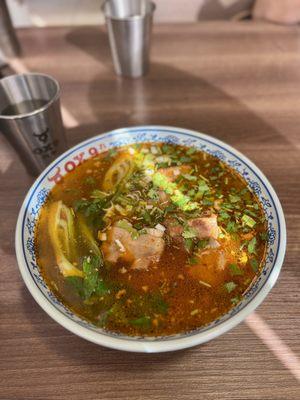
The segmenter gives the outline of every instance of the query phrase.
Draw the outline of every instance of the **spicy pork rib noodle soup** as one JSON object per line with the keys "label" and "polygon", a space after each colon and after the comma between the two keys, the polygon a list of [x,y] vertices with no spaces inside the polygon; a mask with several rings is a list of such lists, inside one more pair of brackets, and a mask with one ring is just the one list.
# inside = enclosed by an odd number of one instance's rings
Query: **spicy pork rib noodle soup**
{"label": "spicy pork rib noodle soup", "polygon": [[211,322],[227,312],[242,299],[243,294],[260,272],[260,266],[264,258],[266,243],[266,222],[261,208],[255,196],[248,188],[245,181],[233,170],[212,156],[192,148],[172,145],[147,143],[134,145],[111,150],[86,161],[74,171],[68,174],[53,189],[40,214],[36,235],[38,264],[48,285],[62,302],[80,316],[98,326],[113,332],[129,335],[158,336],[190,331]]}

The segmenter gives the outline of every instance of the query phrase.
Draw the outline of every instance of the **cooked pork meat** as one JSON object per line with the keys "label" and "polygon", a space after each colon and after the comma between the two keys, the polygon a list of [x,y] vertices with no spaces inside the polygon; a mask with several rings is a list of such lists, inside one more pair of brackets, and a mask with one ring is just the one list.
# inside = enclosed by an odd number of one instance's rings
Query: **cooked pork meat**
{"label": "cooked pork meat", "polygon": [[146,233],[140,235],[137,239],[133,239],[130,233],[126,230],[116,226],[112,226],[107,232],[107,240],[102,245],[102,251],[106,260],[112,263],[116,263],[119,259],[131,263],[132,269],[147,270],[150,264],[154,262],[158,262],[163,251],[165,243],[162,237],[163,233],[162,231],[154,228],[146,228]]}

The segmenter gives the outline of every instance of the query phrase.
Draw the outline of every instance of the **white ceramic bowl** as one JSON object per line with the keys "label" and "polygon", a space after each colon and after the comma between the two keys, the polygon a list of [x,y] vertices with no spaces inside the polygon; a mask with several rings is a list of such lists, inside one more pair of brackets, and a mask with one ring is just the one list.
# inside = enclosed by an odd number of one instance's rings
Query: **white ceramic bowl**
{"label": "white ceramic bowl", "polygon": [[[226,144],[210,136],[188,130],[173,127],[159,126],[143,126],[121,129],[97,136],[77,145],[63,154],[44,171],[33,184],[24,201],[19,214],[16,230],[16,251],[19,268],[25,283],[37,303],[57,322],[73,333],[97,344],[116,349],[137,352],[162,352],[183,349],[206,342],[224,333],[245,319],[265,298],[277,280],[283,262],[286,245],[286,230],[284,217],[280,203],[276,194],[268,180],[258,168],[248,159],[238,151]],[[129,144],[142,142],[163,142],[193,146],[217,157],[237,171],[247,181],[249,186],[256,194],[263,207],[268,224],[268,242],[266,260],[261,273],[256,282],[249,288],[242,301],[226,314],[204,327],[188,333],[171,336],[153,338],[131,337],[110,333],[96,327],[80,318],[62,304],[48,288],[41,275],[35,257],[34,232],[39,212],[49,192],[59,178],[75,168],[84,160],[96,154],[111,148]]]}

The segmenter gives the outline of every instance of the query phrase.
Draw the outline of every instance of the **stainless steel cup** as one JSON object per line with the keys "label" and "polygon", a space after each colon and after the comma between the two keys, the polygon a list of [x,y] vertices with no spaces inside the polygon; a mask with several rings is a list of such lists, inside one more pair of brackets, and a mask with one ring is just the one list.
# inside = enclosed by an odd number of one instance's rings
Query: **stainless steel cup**
{"label": "stainless steel cup", "polygon": [[58,82],[51,77],[43,74],[27,73],[29,74],[14,75],[6,77],[0,80],[0,130],[18,153],[28,172],[32,175],[37,175],[54,159],[62,152],[66,149],[66,143],[60,108],[60,88]]}
{"label": "stainless steel cup", "polygon": [[102,7],[105,15],[113,61],[116,74],[131,77],[138,77],[147,73],[149,66],[149,59],[150,43],[153,15],[155,8],[155,4],[148,0],[107,0]]}

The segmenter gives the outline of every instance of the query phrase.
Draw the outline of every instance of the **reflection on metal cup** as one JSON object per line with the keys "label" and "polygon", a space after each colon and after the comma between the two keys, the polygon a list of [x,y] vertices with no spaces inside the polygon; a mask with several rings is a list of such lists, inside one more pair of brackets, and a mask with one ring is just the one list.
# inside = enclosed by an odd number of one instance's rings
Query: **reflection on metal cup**
{"label": "reflection on metal cup", "polygon": [[130,77],[138,77],[147,73],[149,66],[149,59],[150,43],[153,15],[155,8],[155,4],[149,0],[109,0],[104,3],[103,8],[107,23],[109,39],[112,55],[115,71],[117,75],[122,75]]}
{"label": "reflection on metal cup", "polygon": [[53,160],[66,149],[66,142],[60,107],[60,88],[58,82],[50,76],[41,74],[30,73],[10,76],[0,79],[0,130],[18,153],[28,172],[32,175],[37,175]]}

